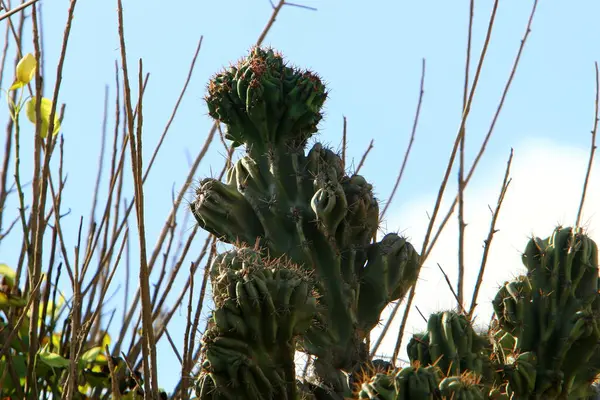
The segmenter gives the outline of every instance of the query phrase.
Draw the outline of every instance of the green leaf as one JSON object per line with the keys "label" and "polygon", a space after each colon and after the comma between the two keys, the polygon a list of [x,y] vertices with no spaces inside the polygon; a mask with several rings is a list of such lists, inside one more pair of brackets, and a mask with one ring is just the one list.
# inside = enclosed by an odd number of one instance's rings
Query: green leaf
{"label": "green leaf", "polygon": [[[50,115],[53,103],[50,99],[42,98],[41,101],[40,111],[41,117],[41,129],[40,136],[43,138],[46,138],[49,126]],[[26,114],[30,121],[35,124],[37,122],[36,115],[36,98],[32,98],[25,104]],[[55,113],[54,120],[54,124],[53,131],[52,135],[54,136],[59,133],[60,127],[60,122],[57,113]]]}
{"label": "green leaf", "polygon": [[16,272],[6,264],[0,263],[0,275],[4,276],[5,281],[10,288],[14,287],[16,276]]}
{"label": "green leaf", "polygon": [[91,363],[95,361],[98,357],[99,353],[100,354],[102,350],[103,349],[99,346],[95,347],[94,347],[87,351],[81,356],[80,361],[86,363]]}
{"label": "green leaf", "polygon": [[27,299],[18,296],[8,295],[8,305],[11,306],[21,308],[21,307],[25,307],[27,304]]}
{"label": "green leaf", "polygon": [[16,374],[19,378],[25,378],[27,374],[27,368],[25,360],[25,356],[21,355],[14,355],[12,359],[12,364]]}
{"label": "green leaf", "polygon": [[53,368],[66,368],[69,364],[69,360],[63,357],[58,354],[47,351],[48,344],[38,351],[38,355],[41,361],[45,364]]}

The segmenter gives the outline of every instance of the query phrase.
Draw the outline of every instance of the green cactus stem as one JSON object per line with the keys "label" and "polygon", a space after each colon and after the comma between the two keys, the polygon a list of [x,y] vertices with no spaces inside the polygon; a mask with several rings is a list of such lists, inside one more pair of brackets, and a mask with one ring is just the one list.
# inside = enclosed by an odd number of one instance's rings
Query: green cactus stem
{"label": "green cactus stem", "polygon": [[386,234],[381,241],[370,246],[367,251],[368,260],[365,266],[360,272],[360,294],[366,294],[358,297],[358,317],[360,329],[369,333],[379,322],[379,317],[384,308],[391,302],[404,297],[407,292],[416,282],[419,266],[419,256],[411,244],[396,234]]}
{"label": "green cactus stem", "polygon": [[358,395],[359,399],[398,400],[431,400],[439,398],[439,391],[438,387],[442,375],[440,370],[436,367],[412,367],[412,366],[385,373],[377,373],[362,383]]}
{"label": "green cactus stem", "polygon": [[[567,228],[557,227],[548,239],[533,238],[529,241],[522,258],[527,274],[505,284],[495,297],[493,304],[499,327],[495,335],[500,343],[496,348],[499,359],[508,365],[504,370],[511,391],[520,396],[528,395],[543,399],[574,398],[575,394],[587,393],[594,378],[600,371],[599,353],[600,349],[600,299],[598,293],[598,252],[596,244],[581,232]],[[535,359],[535,363],[525,360],[525,374],[518,373],[519,368],[512,366],[513,353],[522,357],[526,354]]]}
{"label": "green cactus stem", "polygon": [[417,362],[422,365],[437,365],[446,376],[457,376],[466,371],[483,378],[489,387],[494,380],[494,368],[490,362],[492,347],[487,337],[479,335],[473,328],[471,323],[465,315],[452,311],[447,311],[432,314],[428,321],[427,332],[413,335],[407,347],[407,352],[412,363]]}
{"label": "green cactus stem", "polygon": [[[379,225],[379,208],[371,185],[360,175],[347,175],[340,155],[318,143],[306,150],[307,142],[317,129],[327,92],[321,80],[316,74],[287,65],[280,54],[272,50],[255,47],[246,57],[210,79],[206,100],[210,115],[226,126],[226,137],[236,146],[245,145],[246,153],[228,170],[225,183],[212,179],[202,180],[190,208],[199,225],[222,241],[240,246],[255,246],[256,258],[287,259],[314,279],[315,296],[320,299],[316,315],[300,327],[306,330],[293,338],[298,349],[315,356],[316,388],[334,391],[337,396],[345,396],[346,389],[338,378],[343,374],[351,375],[369,362],[366,340],[371,329],[378,323],[381,312],[389,302],[401,299],[415,283],[420,267],[418,254],[406,240],[394,234],[387,235],[378,243],[374,243]],[[224,266],[213,271],[217,320],[230,312],[237,294],[232,282],[236,281],[240,267],[235,255],[226,255],[219,258]],[[247,334],[253,341],[259,334],[260,320],[256,317],[232,327],[238,335]],[[230,361],[245,365],[243,359]],[[292,329],[288,320],[283,327]]]}
{"label": "green cactus stem", "polygon": [[325,88],[319,77],[311,71],[301,70],[286,65],[281,55],[273,50],[256,47],[250,51],[249,56],[240,60],[237,64],[216,75],[210,83],[206,100],[210,115],[227,126],[226,138],[238,146],[242,144],[263,152],[272,145],[287,144],[304,145],[311,135],[316,132],[318,123],[322,118],[320,110],[327,96]]}
{"label": "green cactus stem", "polygon": [[290,263],[266,260],[254,249],[244,248],[224,253],[216,257],[211,267],[211,278],[216,309],[213,313],[210,326],[202,338],[204,359],[202,377],[197,390],[201,399],[214,399],[218,398],[235,399],[245,398],[252,399],[295,399],[296,377],[293,357],[295,350],[295,337],[303,333],[310,325],[317,312],[317,301],[313,293],[314,283],[306,273]]}
{"label": "green cactus stem", "polygon": [[440,392],[444,399],[469,400],[483,400],[486,398],[485,391],[478,382],[478,379],[469,374],[464,374],[460,376],[452,376],[444,378],[439,385]]}

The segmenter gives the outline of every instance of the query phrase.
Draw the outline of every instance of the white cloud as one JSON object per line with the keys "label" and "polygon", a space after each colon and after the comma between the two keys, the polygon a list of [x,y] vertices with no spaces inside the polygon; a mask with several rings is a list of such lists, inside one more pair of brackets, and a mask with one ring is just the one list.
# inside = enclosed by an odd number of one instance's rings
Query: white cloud
{"label": "white cloud", "polygon": [[[570,226],[574,224],[578,208],[589,155],[589,148],[564,147],[556,143],[537,139],[526,140],[516,146],[511,171],[512,180],[503,204],[496,227],[499,231],[494,237],[478,301],[477,323],[487,324],[492,314],[491,301],[499,285],[524,271],[520,256],[531,234],[544,238],[550,235],[554,227],[559,224]],[[418,307],[426,317],[432,312],[456,307],[456,302],[437,266],[439,262],[456,287],[458,237],[456,213],[443,232],[421,272],[417,293],[409,318],[400,354],[401,359],[407,359],[405,347],[412,333],[426,329],[426,324],[414,307]],[[466,229],[465,258],[465,301],[469,307],[473,288],[480,266],[484,240],[489,230],[491,215],[488,205],[495,208],[506,163],[499,158],[495,171],[477,171],[465,194],[465,221],[468,225]],[[436,187],[429,197],[416,199],[399,205],[400,211],[388,218],[387,227],[390,231],[397,229],[409,237],[419,252],[428,222],[427,212],[431,212],[437,192]],[[599,172],[600,164],[596,161],[590,179],[582,220],[582,224],[596,242],[600,242],[599,226],[600,198]],[[392,355],[404,307],[403,303],[377,354]],[[443,218],[455,193],[447,192],[437,223]],[[378,339],[381,326],[372,332],[372,340]],[[387,320],[391,310],[391,305],[382,315],[383,321]]]}

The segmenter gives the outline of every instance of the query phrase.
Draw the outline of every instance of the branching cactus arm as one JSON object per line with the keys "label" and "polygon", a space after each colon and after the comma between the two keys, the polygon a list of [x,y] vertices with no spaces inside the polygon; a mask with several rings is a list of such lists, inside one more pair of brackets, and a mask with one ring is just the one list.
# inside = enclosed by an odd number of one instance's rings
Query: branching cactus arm
{"label": "branching cactus arm", "polygon": [[570,228],[558,227],[548,239],[532,238],[527,245],[522,258],[528,273],[503,284],[493,300],[495,318],[487,336],[476,333],[465,316],[453,311],[431,314],[426,331],[414,335],[407,348],[411,362],[422,365],[436,365],[444,373],[446,385],[440,382],[441,395],[446,395],[442,387],[459,387],[458,378],[466,373],[474,375],[485,399],[509,397],[523,399],[592,399],[596,391],[593,384],[600,372],[600,297],[598,293],[598,263],[597,246],[589,237]]}
{"label": "branching cactus arm", "polygon": [[314,283],[307,274],[291,263],[265,261],[258,252],[248,247],[221,254],[213,263],[211,274],[216,309],[212,314],[210,328],[203,334],[202,345],[204,360],[198,391],[201,399],[296,399],[296,378],[294,358],[295,338],[306,330],[317,313],[317,300],[313,291]]}
{"label": "branching cactus arm", "polygon": [[[244,145],[246,152],[228,172],[225,184],[213,179],[202,180],[191,209],[199,225],[225,242],[245,246],[255,246],[256,256],[261,259],[286,258],[312,278],[318,302],[316,314],[301,332],[295,332],[295,348],[315,356],[314,369],[316,380],[312,387],[313,393],[333,390],[338,399],[349,394],[344,373],[351,374],[370,363],[365,340],[378,321],[382,311],[389,302],[401,299],[414,283],[419,270],[418,255],[410,244],[396,235],[387,235],[380,243],[374,243],[379,224],[379,209],[370,184],[360,175],[347,176],[339,155],[317,142],[306,152],[306,146],[322,117],[321,109],[328,94],[319,76],[312,72],[289,66],[276,51],[256,47],[252,49],[248,56],[213,77],[209,85],[206,100],[211,116],[227,126],[226,137],[236,146]],[[250,334],[256,331],[257,317],[245,322]],[[237,275],[228,267],[221,273],[226,281]],[[218,306],[215,318],[226,312]],[[229,297],[234,298],[234,287],[229,287]],[[213,384],[218,388],[221,384],[214,380],[205,387]]]}

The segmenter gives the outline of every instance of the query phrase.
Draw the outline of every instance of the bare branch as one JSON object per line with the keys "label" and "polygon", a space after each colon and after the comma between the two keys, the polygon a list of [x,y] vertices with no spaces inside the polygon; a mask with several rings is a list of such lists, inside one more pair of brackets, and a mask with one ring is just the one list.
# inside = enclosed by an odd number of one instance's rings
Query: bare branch
{"label": "bare branch", "polygon": [[415,136],[420,114],[423,97],[424,93],[424,89],[425,71],[426,63],[425,59],[422,59],[422,68],[421,75],[420,88],[417,107],[414,118],[412,130],[410,138],[399,173],[394,186],[392,190],[391,194],[379,218],[381,221],[385,214],[395,195],[402,177],[414,142]]}
{"label": "bare branch", "polygon": [[468,315],[469,319],[472,319],[474,311],[477,305],[477,299],[482,282],[485,269],[494,234],[497,232],[495,227],[499,212],[509,185],[511,181],[509,178],[510,174],[510,169],[513,157],[513,149],[511,149],[502,185],[495,210],[493,211],[492,218],[488,235],[484,243],[484,248],[481,265],[479,271],[474,290],[470,308]]}
{"label": "bare branch", "polygon": [[587,190],[593,162],[596,146],[595,142],[597,129],[599,118],[599,98],[600,88],[599,73],[598,64],[596,61],[595,66],[596,92],[595,103],[595,111],[593,127],[591,134],[592,138],[591,139],[590,153],[582,194],[580,203],[577,215],[575,227],[578,228],[580,227],[580,222]]}

